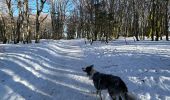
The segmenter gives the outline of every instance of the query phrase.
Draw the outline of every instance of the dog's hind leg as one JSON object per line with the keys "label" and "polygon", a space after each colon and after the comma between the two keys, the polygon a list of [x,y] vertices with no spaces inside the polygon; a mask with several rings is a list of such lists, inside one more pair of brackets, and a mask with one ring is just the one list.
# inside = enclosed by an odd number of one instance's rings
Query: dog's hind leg
{"label": "dog's hind leg", "polygon": [[123,97],[119,96],[119,100],[122,100],[122,98]]}
{"label": "dog's hind leg", "polygon": [[101,91],[99,92],[100,100],[102,100],[102,98]]}
{"label": "dog's hind leg", "polygon": [[120,95],[122,96],[120,97],[125,98],[122,100],[138,100],[134,95],[127,92],[124,93]]}
{"label": "dog's hind leg", "polygon": [[115,95],[109,90],[108,91],[108,92],[112,100],[116,100],[117,99]]}
{"label": "dog's hind leg", "polygon": [[97,90],[96,93],[96,98],[98,94],[100,98],[100,100],[102,100],[101,90]]}
{"label": "dog's hind leg", "polygon": [[127,93],[122,93],[120,94],[123,100],[134,100],[129,98]]}
{"label": "dog's hind leg", "polygon": [[112,100],[116,100],[117,99],[116,96],[111,96],[111,98]]}

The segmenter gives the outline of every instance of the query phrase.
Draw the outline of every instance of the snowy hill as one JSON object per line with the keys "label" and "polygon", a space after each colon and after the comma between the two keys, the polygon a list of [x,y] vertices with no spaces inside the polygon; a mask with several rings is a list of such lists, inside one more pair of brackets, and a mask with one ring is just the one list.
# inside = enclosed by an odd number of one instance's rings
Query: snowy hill
{"label": "snowy hill", "polygon": [[[40,44],[20,44],[16,45],[8,44],[0,44],[0,48],[4,50],[0,50],[0,100],[67,100],[96,100],[96,95],[93,93],[95,89],[91,80],[82,72],[81,68],[94,63],[95,69],[101,72],[120,76],[124,80],[128,87],[129,91],[136,95],[139,99],[144,100],[170,100],[170,42],[164,41],[152,42],[154,41],[145,41],[133,42],[133,39],[127,39],[127,46],[123,39],[118,40],[111,42],[107,44],[96,42],[92,45],[88,44],[84,44],[84,39],[78,40],[60,40],[56,41],[52,40],[42,40]],[[110,100],[110,99],[106,91],[103,91],[103,96],[104,100]]]}

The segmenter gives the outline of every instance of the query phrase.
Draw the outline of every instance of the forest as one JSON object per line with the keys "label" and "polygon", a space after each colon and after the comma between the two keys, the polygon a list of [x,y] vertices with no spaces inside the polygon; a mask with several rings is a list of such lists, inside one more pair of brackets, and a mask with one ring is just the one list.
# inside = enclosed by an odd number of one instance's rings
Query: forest
{"label": "forest", "polygon": [[162,37],[165,36],[167,41],[169,40],[169,30],[170,10],[170,5],[169,0],[0,0],[0,41],[5,44],[6,43],[12,43],[16,44],[20,42],[24,43],[30,43],[35,39],[35,43],[39,43],[41,39],[53,39],[57,40],[62,39],[67,39],[86,38],[92,43],[97,40],[101,40],[107,42],[117,39],[121,36],[125,37],[134,37],[134,40],[138,41],[141,40],[145,40],[145,38],[149,38],[152,41],[157,41],[162,40]]}

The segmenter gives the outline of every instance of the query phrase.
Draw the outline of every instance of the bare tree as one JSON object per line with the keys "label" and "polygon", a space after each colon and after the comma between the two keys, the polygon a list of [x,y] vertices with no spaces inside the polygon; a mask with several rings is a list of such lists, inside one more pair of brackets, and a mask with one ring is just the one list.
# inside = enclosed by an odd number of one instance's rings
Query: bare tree
{"label": "bare tree", "polygon": [[26,43],[31,43],[31,34],[30,23],[29,16],[30,16],[29,12],[30,14],[29,9],[28,0],[24,0],[24,18],[26,25],[26,33],[24,34],[23,32],[23,43],[28,42]]}
{"label": "bare tree", "polygon": [[39,34],[40,28],[40,22],[39,18],[42,11],[43,11],[44,5],[46,2],[46,0],[40,0],[40,2],[39,4],[39,0],[36,0],[36,9],[37,7],[36,16],[36,22],[35,20],[36,26],[35,39],[35,43],[39,43],[40,39],[40,32]]}
{"label": "bare tree", "polygon": [[24,18],[22,8],[23,4],[22,6],[23,2],[20,0],[17,1],[18,5],[17,3],[18,11],[18,17],[16,25],[16,35],[14,39],[14,43],[16,44],[17,42],[18,44],[21,38],[20,35],[21,37],[21,27],[23,23]]}
{"label": "bare tree", "polygon": [[15,22],[13,14],[12,1],[13,0],[6,0],[6,3],[8,11],[9,16],[10,16],[11,23],[10,27],[11,26],[12,33],[9,38],[9,39],[11,42],[15,35]]}
{"label": "bare tree", "polygon": [[166,11],[165,16],[165,32],[167,42],[169,39],[169,33],[168,29],[170,26],[168,27],[169,18],[168,17],[168,9],[169,5],[168,7],[169,1],[170,0],[166,0],[165,6],[166,8],[165,13]]}
{"label": "bare tree", "polygon": [[6,25],[4,17],[1,15],[0,16],[0,34],[1,32],[0,36],[3,38],[0,38],[1,39],[2,39],[4,45],[7,41],[6,29]]}
{"label": "bare tree", "polygon": [[61,39],[63,36],[64,29],[64,25],[66,20],[66,14],[67,8],[69,1],[70,0],[59,0],[55,1],[57,0],[52,0],[51,3],[51,20],[52,26],[53,38],[56,39]]}

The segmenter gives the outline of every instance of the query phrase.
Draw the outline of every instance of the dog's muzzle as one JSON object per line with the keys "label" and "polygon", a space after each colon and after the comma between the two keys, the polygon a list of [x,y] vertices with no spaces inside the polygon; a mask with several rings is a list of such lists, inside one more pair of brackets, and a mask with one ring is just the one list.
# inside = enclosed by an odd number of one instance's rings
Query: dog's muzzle
{"label": "dog's muzzle", "polygon": [[85,72],[86,72],[86,69],[84,68],[81,69]]}

